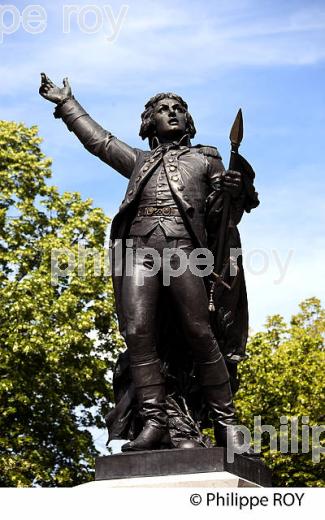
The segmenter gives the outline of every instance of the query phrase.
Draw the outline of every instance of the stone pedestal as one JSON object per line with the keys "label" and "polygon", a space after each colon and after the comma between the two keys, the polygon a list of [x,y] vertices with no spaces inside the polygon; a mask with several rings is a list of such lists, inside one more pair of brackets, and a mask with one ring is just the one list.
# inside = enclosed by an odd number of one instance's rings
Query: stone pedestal
{"label": "stone pedestal", "polygon": [[197,448],[193,449],[177,449],[123,453],[115,455],[100,457],[96,459],[96,473],[95,478],[96,482],[100,481],[110,487],[234,487],[267,487],[271,486],[271,473],[258,458],[250,458],[240,455],[235,455],[234,462],[230,463],[226,461],[226,450],[222,448]]}

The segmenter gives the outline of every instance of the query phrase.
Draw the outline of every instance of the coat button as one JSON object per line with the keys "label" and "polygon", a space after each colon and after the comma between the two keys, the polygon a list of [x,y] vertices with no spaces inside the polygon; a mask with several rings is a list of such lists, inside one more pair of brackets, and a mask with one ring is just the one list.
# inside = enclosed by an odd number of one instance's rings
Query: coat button
{"label": "coat button", "polygon": [[176,169],[176,167],[171,165],[170,167],[169,165],[169,170],[171,171],[175,171]]}
{"label": "coat button", "polygon": [[167,160],[172,163],[173,162],[176,160],[172,157],[171,157]]}
{"label": "coat button", "polygon": [[184,189],[184,185],[183,187],[182,185],[178,187],[178,191],[183,191]]}
{"label": "coat button", "polygon": [[177,181],[179,180],[179,176],[177,175],[173,175],[172,174],[171,179],[176,182]]}
{"label": "coat button", "polygon": [[177,152],[176,151],[172,151],[171,154],[173,156],[177,155]]}
{"label": "coat button", "polygon": [[129,190],[128,194],[129,196],[133,194],[134,190],[132,189],[130,190]]}
{"label": "coat button", "polygon": [[139,182],[141,180],[141,176],[139,176],[136,178],[136,182]]}

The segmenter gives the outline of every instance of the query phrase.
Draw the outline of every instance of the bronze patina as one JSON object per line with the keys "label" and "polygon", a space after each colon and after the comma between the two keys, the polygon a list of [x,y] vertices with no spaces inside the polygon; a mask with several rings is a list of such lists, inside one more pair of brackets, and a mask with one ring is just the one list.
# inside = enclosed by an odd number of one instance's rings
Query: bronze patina
{"label": "bronze patina", "polygon": [[[243,136],[242,113],[238,113],[230,135],[231,155],[229,170],[225,169],[217,148],[200,144],[192,145],[196,130],[186,102],[178,95],[171,93],[159,93],[148,101],[142,114],[140,137],[149,141],[149,150],[143,150],[129,146],[96,123],[72,95],[68,80],[64,79],[62,88],[58,87],[43,73],[39,94],[56,104],[54,115],[62,120],[88,150],[129,180],[126,195],[111,225],[111,243],[125,245],[126,239],[133,241],[132,276],[127,275],[123,261],[116,272],[113,265],[113,280],[119,325],[127,348],[119,357],[114,374],[115,407],[106,418],[110,439],[129,439],[122,451],[137,451],[164,448],[183,448],[208,447],[212,444],[201,432],[213,424],[217,445],[226,446],[230,441],[237,447],[243,445],[242,433],[236,429],[237,420],[232,395],[238,388],[237,365],[245,356],[248,327],[247,297],[241,254],[233,268],[230,250],[241,247],[238,225],[245,211],[249,212],[259,204],[254,185],[254,170],[237,151]],[[190,268],[190,260],[198,249],[211,251],[214,261],[213,272],[204,277]],[[154,250],[162,261],[167,250],[171,272],[169,284],[164,284],[163,261],[157,271],[152,257],[135,254],[146,249]],[[180,269],[181,257],[188,262],[186,270]]]}

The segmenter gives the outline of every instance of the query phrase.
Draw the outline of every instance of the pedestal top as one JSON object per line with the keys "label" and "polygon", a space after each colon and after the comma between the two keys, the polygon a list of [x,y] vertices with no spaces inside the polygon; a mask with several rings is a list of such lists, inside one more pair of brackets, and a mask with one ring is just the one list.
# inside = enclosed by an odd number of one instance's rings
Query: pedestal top
{"label": "pedestal top", "polygon": [[179,475],[218,472],[227,472],[263,487],[267,487],[271,486],[271,472],[259,458],[253,458],[240,455],[235,455],[234,462],[227,462],[226,451],[224,448],[195,448],[191,449],[174,449],[124,453],[96,458],[96,470],[95,481],[104,480],[121,479],[137,477],[152,477],[172,475]]}

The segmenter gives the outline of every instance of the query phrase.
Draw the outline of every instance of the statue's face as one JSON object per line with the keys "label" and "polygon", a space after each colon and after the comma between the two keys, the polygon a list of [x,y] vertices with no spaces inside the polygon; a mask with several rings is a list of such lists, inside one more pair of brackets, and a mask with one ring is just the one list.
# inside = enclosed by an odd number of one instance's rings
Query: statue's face
{"label": "statue's face", "polygon": [[181,137],[186,131],[186,110],[178,101],[174,99],[165,98],[158,102],[155,108],[155,113],[156,133],[158,138],[166,138]]}

